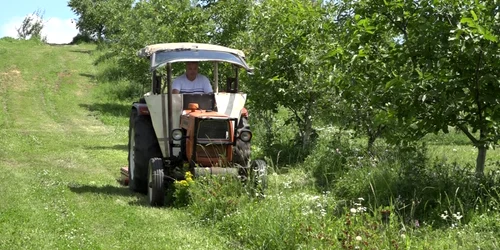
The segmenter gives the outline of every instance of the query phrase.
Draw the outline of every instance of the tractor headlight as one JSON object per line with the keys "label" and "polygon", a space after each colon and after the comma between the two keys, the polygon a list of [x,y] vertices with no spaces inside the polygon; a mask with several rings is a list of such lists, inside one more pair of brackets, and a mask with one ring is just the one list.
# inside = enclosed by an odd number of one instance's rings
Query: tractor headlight
{"label": "tractor headlight", "polygon": [[241,131],[239,137],[241,140],[245,142],[249,142],[250,141],[252,137],[252,133],[249,131]]}
{"label": "tractor headlight", "polygon": [[173,140],[176,140],[177,141],[182,139],[183,137],[183,131],[180,129],[176,129],[172,130],[172,136]]}

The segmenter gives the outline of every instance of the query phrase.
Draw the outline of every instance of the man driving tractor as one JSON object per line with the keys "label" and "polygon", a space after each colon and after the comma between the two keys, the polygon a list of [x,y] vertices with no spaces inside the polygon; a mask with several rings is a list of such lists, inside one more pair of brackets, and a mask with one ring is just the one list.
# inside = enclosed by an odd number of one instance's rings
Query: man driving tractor
{"label": "man driving tractor", "polygon": [[211,86],[208,78],[202,74],[198,73],[198,62],[186,62],[186,72],[178,77],[173,81],[172,90],[172,94],[179,94],[179,93],[183,94],[187,93],[188,94],[209,93],[213,93],[212,86]]}

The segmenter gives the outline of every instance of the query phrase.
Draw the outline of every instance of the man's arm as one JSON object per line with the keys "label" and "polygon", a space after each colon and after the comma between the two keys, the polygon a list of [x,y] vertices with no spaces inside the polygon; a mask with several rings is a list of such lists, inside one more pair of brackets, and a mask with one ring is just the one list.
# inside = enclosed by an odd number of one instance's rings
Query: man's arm
{"label": "man's arm", "polygon": [[181,84],[180,79],[179,81],[177,77],[173,82],[172,85],[172,94],[179,94],[181,89]]}

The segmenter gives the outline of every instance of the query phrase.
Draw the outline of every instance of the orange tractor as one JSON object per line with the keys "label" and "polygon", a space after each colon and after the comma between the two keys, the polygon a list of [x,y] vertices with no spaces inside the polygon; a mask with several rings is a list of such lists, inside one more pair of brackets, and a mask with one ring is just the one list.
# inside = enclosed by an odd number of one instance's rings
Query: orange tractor
{"label": "orange tractor", "polygon": [[[247,95],[238,91],[239,79],[238,74],[241,69],[251,72],[252,70],[244,60],[245,56],[242,51],[216,45],[192,43],[168,43],[147,46],[138,52],[139,56],[149,59],[151,63],[152,81],[151,90],[139,101],[132,105],[129,128],[128,167],[122,168],[121,173],[124,181],[133,192],[147,193],[150,205],[155,206],[165,206],[166,190],[176,180],[183,180],[187,170],[195,177],[212,174],[223,174],[235,176],[252,185],[261,192],[266,187],[267,179],[266,163],[261,160],[250,161],[250,146],[252,135],[248,121],[248,113],[244,107]],[[213,66],[213,93],[203,94],[174,94],[172,90],[172,62],[211,62]],[[232,75],[225,76],[226,80],[225,91],[219,91],[219,63],[228,64],[231,69]],[[166,73],[162,76],[158,71],[166,68]]]}

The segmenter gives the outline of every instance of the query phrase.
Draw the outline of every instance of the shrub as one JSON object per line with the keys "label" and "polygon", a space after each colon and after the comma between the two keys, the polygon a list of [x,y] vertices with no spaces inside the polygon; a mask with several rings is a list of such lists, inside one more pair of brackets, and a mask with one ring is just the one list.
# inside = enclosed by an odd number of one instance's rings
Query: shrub
{"label": "shrub", "polygon": [[70,43],[70,44],[75,45],[75,44],[90,43],[94,43],[97,41],[88,34],[84,34],[80,33],[74,37]]}

